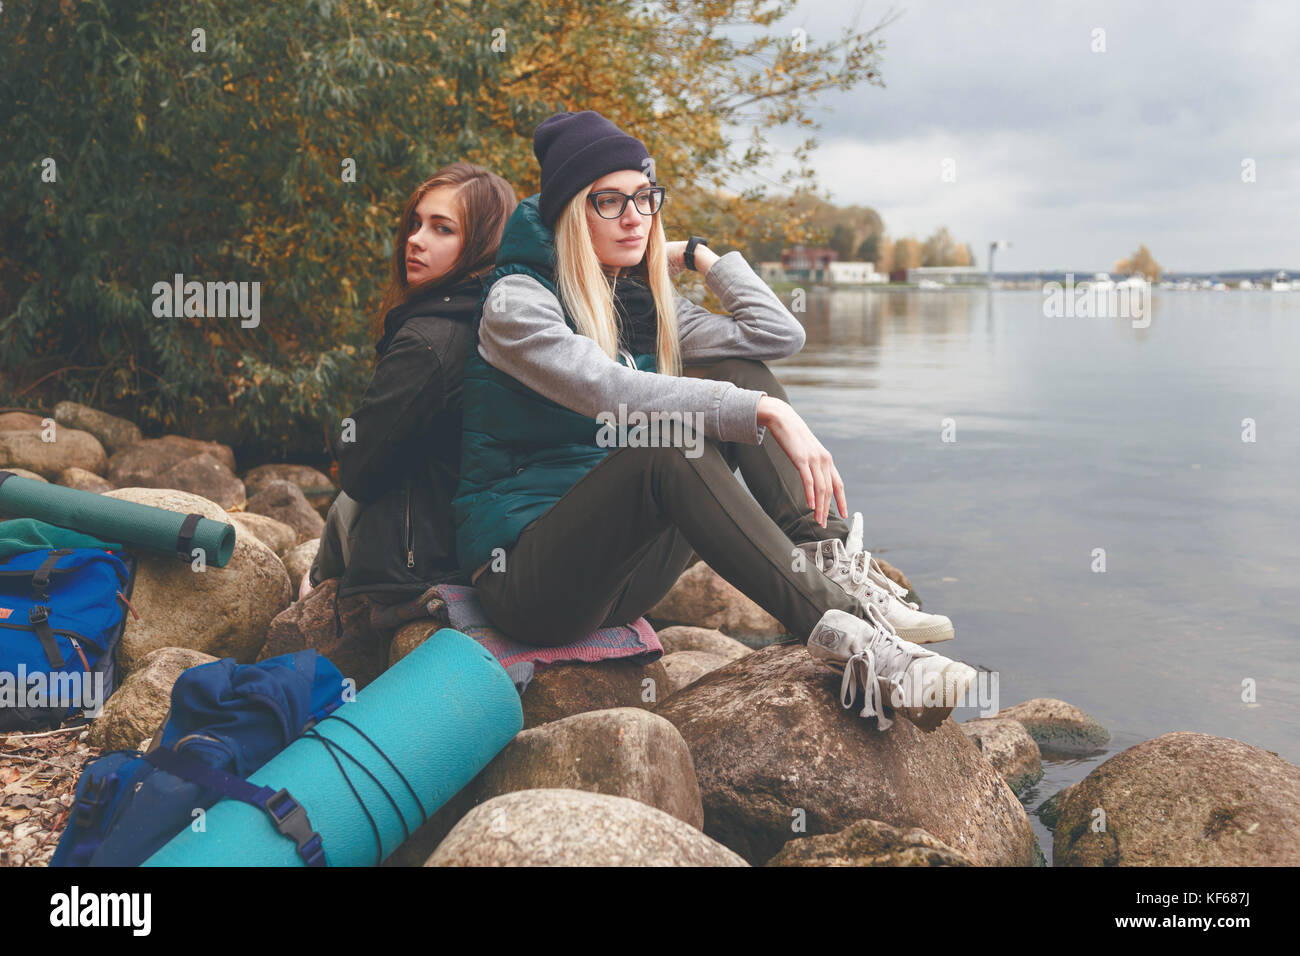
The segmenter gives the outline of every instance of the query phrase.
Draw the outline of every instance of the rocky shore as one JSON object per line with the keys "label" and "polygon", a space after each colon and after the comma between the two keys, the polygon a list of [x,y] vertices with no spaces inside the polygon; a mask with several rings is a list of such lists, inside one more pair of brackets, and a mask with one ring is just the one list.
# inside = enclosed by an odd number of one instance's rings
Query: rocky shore
{"label": "rocky shore", "polygon": [[[1034,866],[1044,859],[1019,796],[1041,779],[1043,755],[1096,754],[1111,736],[1097,720],[1063,701],[1037,698],[961,724],[950,719],[928,736],[901,719],[886,732],[839,705],[839,675],[815,664],[799,643],[784,643],[781,625],[699,561],[648,616],[658,631],[666,656],[650,664],[614,662],[541,668],[522,698],[526,728],[480,774],[406,841],[385,865]],[[52,734],[0,737],[0,865],[45,865],[59,839],[80,765],[103,750],[138,746],[159,727],[176,677],[186,668],[225,656],[246,663],[296,648],[320,621],[335,629],[330,583],[295,602],[299,581],[310,567],[334,489],[326,474],[301,465],[264,465],[242,472],[230,447],[180,436],[145,439],[133,423],[73,403],[61,403],[52,414],[0,413],[0,467],[27,477],[236,524],[239,540],[229,565],[199,573],[166,556],[141,555],[129,620],[118,657],[124,680],[93,724]],[[1136,745],[1106,760],[1039,810],[1053,832],[1055,865],[1293,865],[1300,862],[1300,769],[1274,754],[1229,738],[1175,731]],[[362,687],[432,634],[438,625],[419,621],[392,634],[349,621],[349,630],[364,636],[352,646],[318,647]],[[907,578],[890,567],[889,575],[911,591]]]}

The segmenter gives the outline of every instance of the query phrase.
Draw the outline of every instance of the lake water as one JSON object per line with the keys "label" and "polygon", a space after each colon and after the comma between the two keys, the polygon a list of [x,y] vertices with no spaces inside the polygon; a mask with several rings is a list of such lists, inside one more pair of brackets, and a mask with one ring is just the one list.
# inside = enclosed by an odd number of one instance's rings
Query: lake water
{"label": "lake water", "polygon": [[[927,292],[884,289],[811,293],[802,316],[808,340],[799,356],[772,364],[792,403],[831,452],[846,483],[849,509],[864,512],[866,544],[908,574],[926,608],[952,617],[957,637],[938,651],[997,673],[1002,707],[1035,697],[1061,698],[1096,716],[1113,734],[1107,753],[1086,759],[1045,762],[1045,779],[1023,798],[1050,861],[1052,838],[1033,813],[1039,803],[1123,748],[1170,731],[1185,730],[1232,737],[1300,763],[1300,624],[1300,292],[1155,292],[1149,328],[1134,328],[1130,319],[1046,318],[1040,291],[982,290]],[[1244,419],[1254,420],[1255,441],[1243,441]],[[1096,549],[1104,549],[1104,573],[1096,571]],[[978,716],[976,709],[961,709],[956,720]],[[1242,700],[1253,681],[1254,702]]]}

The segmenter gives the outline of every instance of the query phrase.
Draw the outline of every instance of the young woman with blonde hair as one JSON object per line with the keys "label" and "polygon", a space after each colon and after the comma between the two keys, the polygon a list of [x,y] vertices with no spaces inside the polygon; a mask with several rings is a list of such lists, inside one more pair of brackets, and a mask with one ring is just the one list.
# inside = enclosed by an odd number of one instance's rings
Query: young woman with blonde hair
{"label": "young woman with blonde hair", "polygon": [[[889,726],[886,703],[924,729],[934,729],[965,691],[975,671],[919,646],[952,637],[951,622],[904,602],[830,504],[847,514],[844,487],[830,455],[786,400],[784,391],[764,362],[798,353],[804,329],[736,251],[719,256],[698,240],[668,242],[658,215],[668,191],[656,183],[645,145],[595,112],[552,115],[535,130],[534,150],[542,169],[540,193],[521,202],[507,225],[477,328],[477,348],[467,360],[460,483],[453,504],[460,562],[473,572],[481,603],[493,622],[516,639],[545,646],[573,642],[599,627],[632,622],[665,596],[696,551],[710,567],[771,613],[819,659],[844,670],[844,707],[864,689],[863,716],[876,715],[881,730]],[[715,315],[674,292],[670,277],[685,268],[697,269],[730,315]],[[609,422],[633,418],[697,425],[668,442],[653,428],[629,431],[622,447],[608,448]],[[735,479],[739,467],[749,492]]]}

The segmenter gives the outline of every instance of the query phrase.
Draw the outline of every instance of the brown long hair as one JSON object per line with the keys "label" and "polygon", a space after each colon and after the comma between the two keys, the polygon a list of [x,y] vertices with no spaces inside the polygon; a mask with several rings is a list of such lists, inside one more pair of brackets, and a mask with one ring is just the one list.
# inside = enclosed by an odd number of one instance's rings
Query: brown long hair
{"label": "brown long hair", "polygon": [[[440,169],[416,188],[403,207],[395,229],[389,283],[371,327],[375,335],[382,334],[384,318],[391,309],[412,299],[434,286],[453,285],[467,277],[483,275],[492,269],[505,225],[518,203],[518,198],[508,182],[485,168],[465,162],[456,162]],[[456,187],[456,200],[461,216],[463,243],[460,255],[446,274],[414,285],[408,283],[406,272],[406,242],[417,207],[429,190],[444,186]]]}

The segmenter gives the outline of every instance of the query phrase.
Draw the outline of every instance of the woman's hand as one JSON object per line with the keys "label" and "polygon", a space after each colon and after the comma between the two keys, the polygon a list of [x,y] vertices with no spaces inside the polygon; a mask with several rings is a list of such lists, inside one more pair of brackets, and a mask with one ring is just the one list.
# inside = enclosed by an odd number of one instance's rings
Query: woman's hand
{"label": "woman's hand", "polygon": [[[666,243],[665,247],[670,278],[675,277],[686,270],[684,255],[688,242],[683,240]],[[720,257],[706,246],[697,245],[694,251],[696,269],[703,277]]]}
{"label": "woman's hand", "polygon": [[758,405],[758,424],[767,427],[770,433],[798,470],[803,480],[808,506],[813,510],[815,519],[820,526],[826,527],[830,499],[833,494],[841,515],[848,515],[845,490],[840,476],[833,463],[831,454],[820,442],[802,419],[788,403],[764,394]]}

